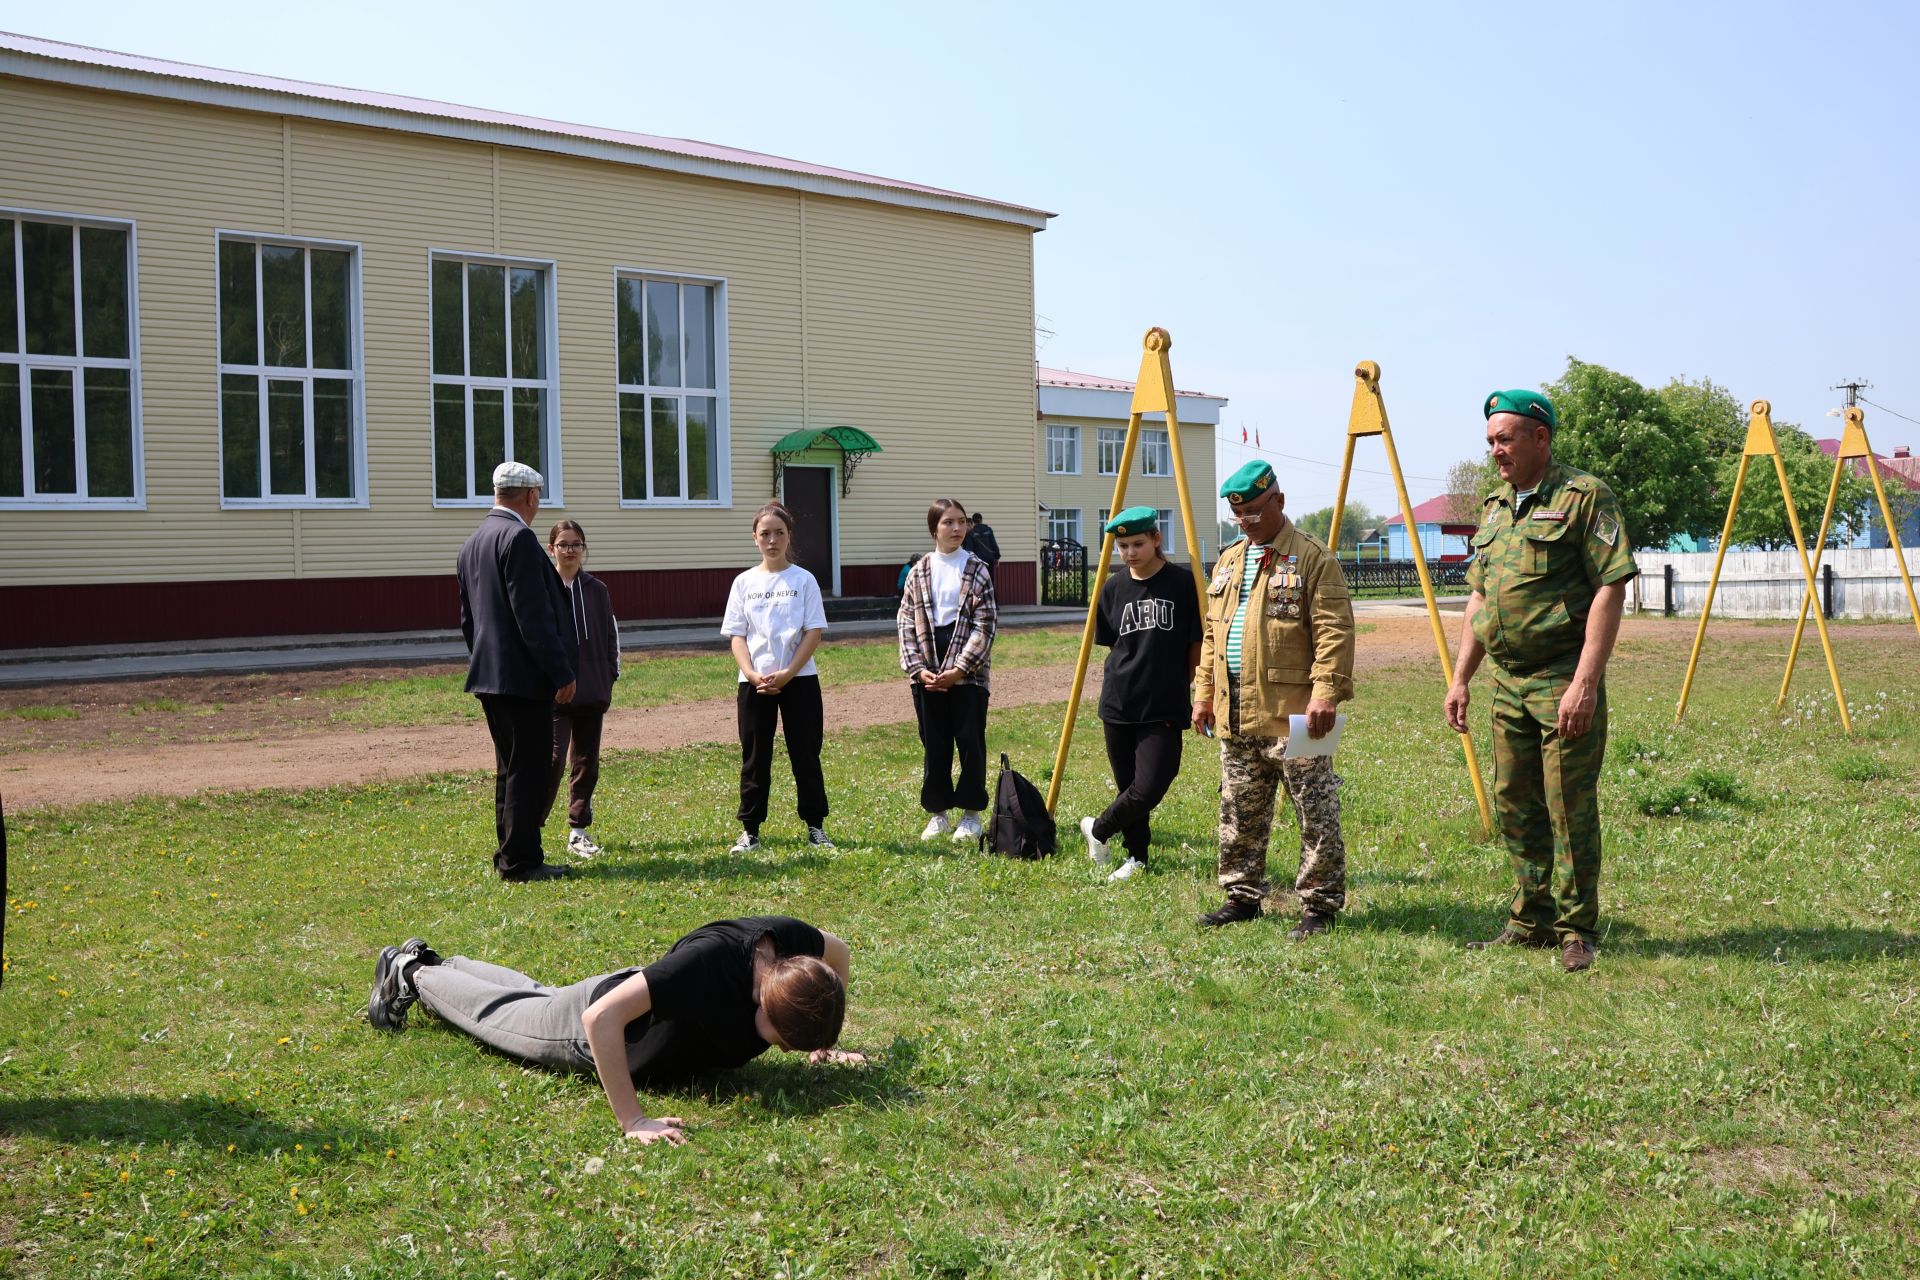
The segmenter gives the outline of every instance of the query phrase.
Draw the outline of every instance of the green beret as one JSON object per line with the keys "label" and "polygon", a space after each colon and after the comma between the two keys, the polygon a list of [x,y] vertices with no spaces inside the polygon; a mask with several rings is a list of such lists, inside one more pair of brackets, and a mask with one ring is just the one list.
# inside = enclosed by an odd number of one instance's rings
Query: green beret
{"label": "green beret", "polygon": [[1489,418],[1497,412],[1512,413],[1531,418],[1544,423],[1551,429],[1557,429],[1557,416],[1551,401],[1542,394],[1524,389],[1501,390],[1490,394],[1485,403],[1483,416]]}
{"label": "green beret", "polygon": [[1149,506],[1135,506],[1120,511],[1104,525],[1104,532],[1120,537],[1153,532],[1159,528],[1157,510]]}
{"label": "green beret", "polygon": [[1227,478],[1220,488],[1220,496],[1227,499],[1232,506],[1239,506],[1263,496],[1274,486],[1275,476],[1272,467],[1264,461],[1256,460],[1244,465]]}

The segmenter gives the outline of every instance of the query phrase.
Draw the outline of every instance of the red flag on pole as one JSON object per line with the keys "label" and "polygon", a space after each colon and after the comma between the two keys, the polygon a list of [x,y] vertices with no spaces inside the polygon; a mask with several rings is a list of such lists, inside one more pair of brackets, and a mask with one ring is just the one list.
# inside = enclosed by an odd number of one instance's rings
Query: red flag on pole
{"label": "red flag on pole", "polygon": [[1248,430],[1243,425],[1242,434],[1243,444],[1247,442],[1248,438]]}

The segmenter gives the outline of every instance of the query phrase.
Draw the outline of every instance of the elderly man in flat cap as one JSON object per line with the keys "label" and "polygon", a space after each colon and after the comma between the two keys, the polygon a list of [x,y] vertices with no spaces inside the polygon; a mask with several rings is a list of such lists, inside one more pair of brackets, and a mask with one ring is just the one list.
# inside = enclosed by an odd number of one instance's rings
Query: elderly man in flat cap
{"label": "elderly man in flat cap", "polygon": [[1288,937],[1298,940],[1326,931],[1345,904],[1345,852],[1339,814],[1338,779],[1329,756],[1285,757],[1291,716],[1304,714],[1308,736],[1320,739],[1334,726],[1337,704],[1351,698],[1355,630],[1349,594],[1339,563],[1323,544],[1300,531],[1284,514],[1284,500],[1269,464],[1253,461],[1235,472],[1220,489],[1246,537],[1223,550],[1208,589],[1204,638],[1194,685],[1193,728],[1219,735],[1222,767],[1218,879],[1228,896],[1224,905],[1200,918],[1209,927],[1256,919],[1267,894],[1266,861],[1277,790],[1283,786],[1300,820],[1302,853],[1295,885],[1303,913]]}
{"label": "elderly man in flat cap", "polygon": [[1598,922],[1601,833],[1597,791],[1608,729],[1604,674],[1620,625],[1627,581],[1637,574],[1619,504],[1604,481],[1552,458],[1556,413],[1548,398],[1528,390],[1493,392],[1483,404],[1488,445],[1503,482],[1485,499],[1468,574],[1469,597],[1454,676],[1444,704],[1447,721],[1456,732],[1466,733],[1470,681],[1484,656],[1493,667],[1494,792],[1501,830],[1517,883],[1508,920],[1497,936],[1468,947],[1559,947],[1561,967],[1576,973],[1594,964]]}
{"label": "elderly man in flat cap", "polygon": [[496,752],[496,870],[502,879],[522,882],[561,878],[571,869],[544,863],[540,832],[551,789],[552,717],[554,704],[570,702],[576,687],[577,641],[565,588],[530,524],[539,509],[543,476],[524,463],[509,461],[496,468],[493,475],[495,505],[462,547],[457,561],[462,631],[471,657],[465,688],[481,701]]}

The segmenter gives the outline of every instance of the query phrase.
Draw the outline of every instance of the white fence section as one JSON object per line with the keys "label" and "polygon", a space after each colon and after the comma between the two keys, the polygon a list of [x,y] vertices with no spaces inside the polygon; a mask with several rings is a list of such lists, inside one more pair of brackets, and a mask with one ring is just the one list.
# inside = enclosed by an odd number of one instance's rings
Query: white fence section
{"label": "white fence section", "polygon": [[[1713,615],[1740,618],[1793,618],[1797,615],[1806,584],[1797,552],[1791,548],[1779,551],[1728,551],[1713,600]],[[1833,602],[1835,618],[1878,619],[1911,617],[1908,603],[1892,549],[1862,550],[1826,550],[1816,573],[1821,585],[1815,603],[1817,608],[1824,599],[1826,568],[1830,563],[1834,571]],[[1673,604],[1676,615],[1697,617],[1704,603],[1714,564],[1714,553],[1635,553],[1640,575],[1629,588],[1628,608],[1657,615],[1665,606],[1664,569],[1674,567]],[[1908,571],[1920,586],[1920,547],[1904,549]]]}

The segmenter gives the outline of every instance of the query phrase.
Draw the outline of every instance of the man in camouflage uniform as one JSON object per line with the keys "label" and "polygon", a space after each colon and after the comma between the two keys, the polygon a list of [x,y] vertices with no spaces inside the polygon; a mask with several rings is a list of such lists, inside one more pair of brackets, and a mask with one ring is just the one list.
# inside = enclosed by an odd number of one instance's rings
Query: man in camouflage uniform
{"label": "man in camouflage uniform", "polygon": [[1219,731],[1222,768],[1218,879],[1228,896],[1224,906],[1200,918],[1203,925],[1218,926],[1257,918],[1267,893],[1266,860],[1278,788],[1284,787],[1300,820],[1302,853],[1295,885],[1304,912],[1289,937],[1299,940],[1325,931],[1345,904],[1345,851],[1340,824],[1337,776],[1330,757],[1284,758],[1291,716],[1305,714],[1308,735],[1320,739],[1335,725],[1336,704],[1351,698],[1355,628],[1345,578],[1334,555],[1287,520],[1271,466],[1255,461],[1235,472],[1221,489],[1246,537],[1223,550],[1208,589],[1205,627],[1194,691],[1193,726],[1196,732]]}
{"label": "man in camouflage uniform", "polygon": [[1484,404],[1489,448],[1504,483],[1486,498],[1468,573],[1469,598],[1454,677],[1445,702],[1446,719],[1457,732],[1467,732],[1468,685],[1484,655],[1493,667],[1494,795],[1516,882],[1508,921],[1497,936],[1469,948],[1504,946],[1560,947],[1562,968],[1574,973],[1592,966],[1596,952],[1602,841],[1597,790],[1608,728],[1604,675],[1621,620],[1626,584],[1637,572],[1618,502],[1603,480],[1551,459],[1556,416],[1548,398],[1528,390],[1494,392]]}

